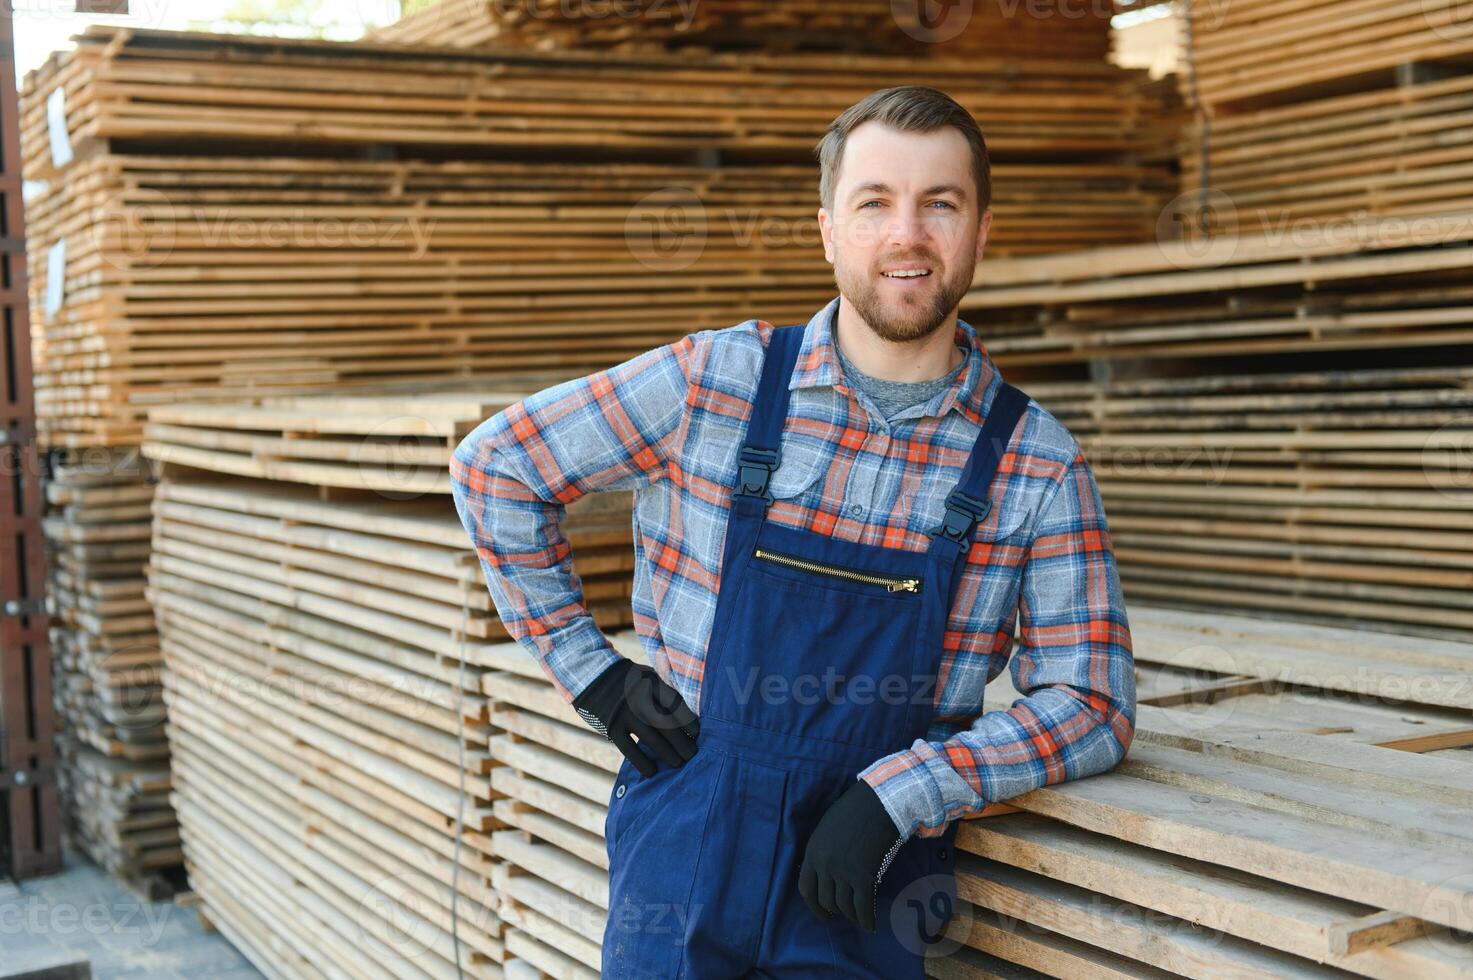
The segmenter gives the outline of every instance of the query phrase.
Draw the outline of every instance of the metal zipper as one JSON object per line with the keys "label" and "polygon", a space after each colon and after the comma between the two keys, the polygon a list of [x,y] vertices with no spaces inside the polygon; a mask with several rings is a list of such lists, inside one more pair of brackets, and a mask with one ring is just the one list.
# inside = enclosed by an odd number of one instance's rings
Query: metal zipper
{"label": "metal zipper", "polygon": [[754,551],[755,557],[811,571],[828,574],[877,585],[884,585],[890,593],[904,591],[914,593],[919,593],[921,579],[905,578],[900,579],[873,575],[836,566],[811,562],[807,560],[758,548]]}

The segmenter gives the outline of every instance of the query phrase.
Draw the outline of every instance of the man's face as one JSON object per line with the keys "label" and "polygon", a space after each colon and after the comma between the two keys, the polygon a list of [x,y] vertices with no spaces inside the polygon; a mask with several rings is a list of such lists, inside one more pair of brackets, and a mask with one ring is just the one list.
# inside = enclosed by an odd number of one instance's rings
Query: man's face
{"label": "man's face", "polygon": [[[953,313],[972,282],[976,263],[981,259],[992,215],[990,210],[980,215],[968,144],[962,134],[949,126],[926,134],[899,131],[872,120],[850,132],[835,184],[833,214],[821,207],[818,215],[827,258],[834,266],[838,291],[882,339],[900,344],[928,337]],[[925,274],[903,279],[886,273],[916,270]]]}

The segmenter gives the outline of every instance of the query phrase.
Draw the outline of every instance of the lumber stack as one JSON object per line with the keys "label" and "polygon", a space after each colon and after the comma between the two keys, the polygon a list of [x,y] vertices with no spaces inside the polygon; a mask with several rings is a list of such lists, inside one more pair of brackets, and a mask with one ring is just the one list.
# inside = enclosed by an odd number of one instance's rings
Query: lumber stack
{"label": "lumber stack", "polygon": [[[1393,3],[1358,0],[1235,0],[1231,3],[1194,3],[1183,9],[1189,21],[1190,56],[1194,64],[1195,84],[1203,105],[1221,109],[1295,101],[1304,97],[1384,84],[1402,64],[1425,63],[1465,71],[1473,64],[1473,17],[1459,0],[1420,0],[1416,3]],[[1184,71],[1182,84],[1193,84]]]}
{"label": "lumber stack", "polygon": [[163,871],[179,864],[181,856],[176,821],[168,803],[169,769],[159,671],[162,664],[152,611],[144,594],[144,570],[150,535],[151,470],[139,454],[101,449],[63,456],[45,487],[50,510],[42,523],[47,542],[48,580],[55,607],[50,634],[64,824],[70,841],[98,864],[145,894],[161,894],[171,886]]}
{"label": "lumber stack", "polygon": [[[527,392],[488,397],[482,385],[416,396],[255,398],[232,405],[180,404],[156,408],[143,450],[162,470],[153,505],[154,548],[146,571],[162,644],[174,791],[190,881],[218,926],[265,971],[278,975],[457,976],[502,977],[504,961],[518,958],[494,867],[490,729],[483,679],[487,648],[512,646],[494,611],[477,557],[448,497],[449,454],[469,429]],[[632,622],[628,601],[632,557],[629,494],[588,497],[569,507],[565,526],[592,609],[612,629]]]}
{"label": "lumber stack", "polygon": [[1473,319],[1467,314],[1473,253],[1473,215],[1461,211],[1398,232],[1371,224],[1362,236],[1308,244],[1250,235],[981,263],[977,287],[962,304],[1000,364],[1037,378],[1024,385],[1077,434],[1095,471],[1120,549],[1122,580],[1131,599],[1327,620],[1349,618],[1387,628],[1466,638],[1473,627],[1473,539],[1468,538],[1473,492],[1467,481],[1468,441],[1473,435]]}
{"label": "lumber stack", "polygon": [[55,55],[27,77],[22,123],[29,179],[49,177],[47,100],[61,88],[66,132],[73,147],[92,139],[129,139],[148,146],[264,140],[466,151],[550,147],[565,160],[577,150],[608,158],[617,153],[720,150],[741,160],[792,152],[787,159],[811,161],[811,149],[831,121],[852,103],[886,85],[916,83],[940,86],[975,114],[998,158],[1126,153],[1136,145],[1134,127],[1151,106],[1133,85],[1142,72],[1123,70],[1101,60],[972,58],[918,62],[910,58],[848,55],[716,54],[703,58],[591,51],[459,50],[113,28],[94,24],[76,37],[77,49]]}
{"label": "lumber stack", "polygon": [[[156,407],[144,452],[164,469],[154,505],[155,550],[147,573],[162,635],[177,809],[192,877],[213,919],[263,968],[299,975],[339,968],[401,976],[452,976],[456,930],[467,975],[596,977],[609,896],[603,826],[619,753],[572,712],[525,649],[501,634],[475,555],[443,491],[448,453],[469,424],[508,403],[451,387],[439,393],[362,399],[328,395]],[[1023,966],[1051,976],[1248,974],[1281,976],[1468,977],[1473,971],[1454,945],[1473,898],[1473,847],[1452,817],[1473,793],[1473,731],[1473,645],[1221,615],[1211,617],[1133,603],[1130,612],[1141,706],[1133,753],[1116,772],[1018,797],[962,827],[958,910],[932,975],[976,978]],[[573,555],[595,616],[621,654],[648,662],[628,616],[629,495],[598,493],[568,508]],[[1014,699],[1004,675],[989,693],[989,710]],[[470,810],[458,833],[453,822],[462,783]],[[397,921],[397,945],[374,938]]]}
{"label": "lumber stack", "polygon": [[[269,385],[371,384],[384,380],[543,370],[569,377],[589,373],[690,332],[740,321],[738,310],[769,310],[775,322],[801,322],[833,283],[819,248],[811,168],[772,165],[710,169],[651,164],[538,164],[507,162],[354,162],[280,158],[186,158],[119,154],[75,164],[53,194],[32,203],[32,239],[38,260],[56,240],[66,243],[68,301],[38,328],[44,356],[38,395],[45,431],[56,444],[136,444],[149,406],[210,386],[237,392]],[[1140,203],[1131,198],[1132,170],[1120,166],[999,166],[999,222],[1016,222],[997,247],[1002,254],[1055,250],[1081,234],[1120,242],[1140,238]],[[40,264],[34,289],[45,296],[49,271]],[[88,224],[97,213],[118,218]],[[673,247],[655,237],[669,230]]]}
{"label": "lumber stack", "polygon": [[586,374],[691,331],[760,316],[775,322],[800,322],[832,292],[832,273],[819,250],[812,145],[832,117],[879,84],[926,80],[944,84],[983,120],[995,163],[996,215],[990,255],[1026,254],[1147,239],[1171,186],[1159,144],[1163,92],[1103,63],[938,61],[922,65],[901,58],[725,56],[706,59],[571,52],[471,52],[94,28],[27,78],[24,113],[27,176],[48,186],[29,206],[41,426],[54,445],[136,445],[143,413],[183,388],[344,384],[534,369]]}
{"label": "lumber stack", "polygon": [[1428,0],[1418,3],[1253,0],[1226,4],[1199,3],[1189,7],[1190,33],[1184,37],[1192,59],[1177,76],[1202,117],[1182,146],[1183,189],[1209,192],[1210,218],[1220,229],[1298,233],[1307,228],[1322,233],[1354,217],[1404,218],[1467,207],[1473,198],[1473,146],[1466,123],[1473,103],[1473,17],[1459,0]]}
{"label": "lumber stack", "polygon": [[[1140,685],[1136,735],[1126,760],[1108,774],[1049,787],[1006,801],[1020,812],[966,821],[959,830],[958,892],[964,904],[945,941],[954,952],[930,970],[937,978],[992,976],[1008,964],[1051,976],[1469,977],[1473,971],[1467,943],[1473,887],[1473,844],[1465,830],[1473,796],[1473,705],[1466,686],[1473,646],[1224,615],[1210,618],[1131,603],[1130,619]],[[989,704],[1005,707],[1016,695],[1005,672],[989,689]]]}
{"label": "lumber stack", "polygon": [[889,0],[704,0],[696,5],[650,0],[614,5],[572,4],[558,0],[535,0],[510,4],[500,0],[440,0],[416,8],[395,23],[367,33],[371,40],[469,48],[491,45],[540,49],[593,48],[607,50],[678,50],[685,53],[761,49],[881,53],[920,57],[1066,57],[1102,61],[1110,54],[1110,4],[1040,5],[969,4],[937,13],[916,3],[893,3]]}

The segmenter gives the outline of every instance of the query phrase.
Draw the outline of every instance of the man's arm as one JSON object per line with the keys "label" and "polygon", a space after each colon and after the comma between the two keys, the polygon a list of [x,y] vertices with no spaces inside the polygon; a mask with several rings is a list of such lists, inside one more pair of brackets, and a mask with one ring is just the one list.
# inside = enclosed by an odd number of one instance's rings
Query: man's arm
{"label": "man's arm", "polygon": [[568,505],[589,492],[630,489],[665,478],[684,432],[692,362],[697,350],[697,334],[647,352],[611,368],[550,387],[522,400],[481,423],[458,444],[450,465],[452,494],[457,511],[476,548],[495,606],[510,635],[534,656],[563,699],[569,703],[621,656],[608,643],[586,608],[581,581],[573,570],[571,547],[560,529]]}
{"label": "man's arm", "polygon": [[983,712],[970,727],[941,742],[917,739],[911,747],[877,760],[858,774],[874,788],[903,835],[938,836],[952,819],[979,812],[987,803],[1011,798],[1033,789],[1110,770],[1123,758],[1133,736],[1136,700],[1132,645],[1121,588],[1098,489],[1085,457],[1079,451],[1042,509],[1022,572],[1019,603],[1021,643],[1010,664],[1015,689],[1025,694],[1008,709]]}

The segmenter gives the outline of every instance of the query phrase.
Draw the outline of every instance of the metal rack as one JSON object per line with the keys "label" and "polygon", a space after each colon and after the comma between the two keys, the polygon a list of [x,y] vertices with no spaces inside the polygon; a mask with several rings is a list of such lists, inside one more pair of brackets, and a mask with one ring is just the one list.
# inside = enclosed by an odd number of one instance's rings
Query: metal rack
{"label": "metal rack", "polygon": [[0,3],[0,875],[23,878],[59,871],[61,864],[60,822],[56,770],[42,527],[41,456],[38,450],[32,378],[24,221],[12,12],[9,4]]}

